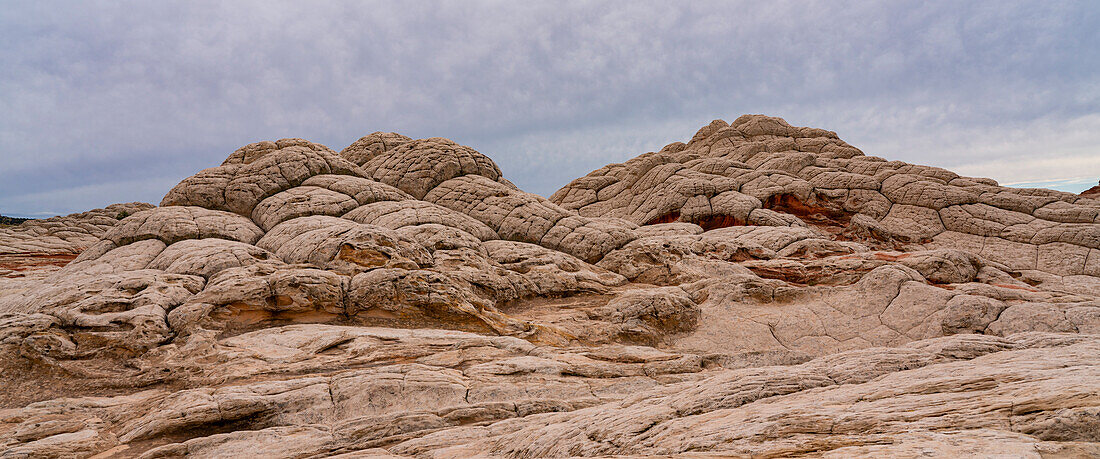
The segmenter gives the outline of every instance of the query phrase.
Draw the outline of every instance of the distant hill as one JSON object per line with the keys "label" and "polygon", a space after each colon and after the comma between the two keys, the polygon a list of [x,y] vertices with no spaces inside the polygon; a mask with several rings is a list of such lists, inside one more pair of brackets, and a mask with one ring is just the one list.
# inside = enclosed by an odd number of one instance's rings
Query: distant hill
{"label": "distant hill", "polygon": [[0,225],[18,225],[24,222],[33,219],[27,218],[9,217],[0,215]]}

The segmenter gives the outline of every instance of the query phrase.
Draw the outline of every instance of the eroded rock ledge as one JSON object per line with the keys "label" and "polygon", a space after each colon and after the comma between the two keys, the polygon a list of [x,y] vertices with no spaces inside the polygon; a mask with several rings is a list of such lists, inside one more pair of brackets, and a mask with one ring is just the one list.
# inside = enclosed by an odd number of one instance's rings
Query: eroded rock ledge
{"label": "eroded rock ledge", "polygon": [[792,127],[780,119],[747,114],[730,123],[717,119],[690,139],[590,173],[546,199],[517,189],[488,156],[448,140],[374,132],[340,152],[298,138],[251,144],[175,186],[157,207],[133,204],[1,230],[2,253],[65,255],[54,264],[17,261],[0,284],[0,455],[7,457],[229,457],[260,452],[275,457],[475,456],[521,457],[687,455],[921,456],[925,455],[1100,456],[1100,201],[1050,190],[1004,188],[984,179],[864,155],[828,130]]}

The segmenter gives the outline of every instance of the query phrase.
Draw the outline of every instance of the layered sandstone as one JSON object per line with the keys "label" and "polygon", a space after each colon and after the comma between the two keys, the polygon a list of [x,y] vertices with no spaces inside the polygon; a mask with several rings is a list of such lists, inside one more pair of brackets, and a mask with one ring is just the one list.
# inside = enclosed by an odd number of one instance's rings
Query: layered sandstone
{"label": "layered sandstone", "polygon": [[[0,365],[7,389],[0,397],[0,451],[11,456],[225,457],[261,453],[272,457],[489,456],[524,457],[686,455],[920,456],[925,455],[1100,455],[1100,201],[1057,191],[999,187],[994,181],[864,155],[828,130],[792,127],[781,119],[748,114],[730,123],[715,120],[688,141],[593,171],[546,199],[517,189],[488,156],[443,138],[413,139],[393,133],[372,133],[340,152],[298,138],[251,144],[175,186],[157,208],[141,209],[80,240],[80,256],[60,270],[24,280],[19,289],[0,290]],[[39,234],[19,228],[0,235],[0,246],[33,243]]]}

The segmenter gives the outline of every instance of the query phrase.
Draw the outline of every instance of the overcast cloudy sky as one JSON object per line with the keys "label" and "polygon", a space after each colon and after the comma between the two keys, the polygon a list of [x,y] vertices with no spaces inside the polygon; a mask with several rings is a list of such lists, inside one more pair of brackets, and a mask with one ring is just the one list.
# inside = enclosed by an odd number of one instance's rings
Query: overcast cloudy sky
{"label": "overcast cloudy sky", "polygon": [[1045,182],[1080,190],[1100,180],[1100,2],[925,1],[529,2],[172,2],[4,1],[0,18],[0,214],[52,216],[134,199],[155,203],[182,178],[219,163],[238,146],[260,140],[299,136],[340,149],[372,131],[396,131],[414,137],[445,136],[491,156],[521,188],[545,195],[593,169],[690,137],[715,117],[730,120],[746,112],[785,117],[791,124],[830,129],[868,154],[949,168],[965,174],[991,177],[1006,184]]}

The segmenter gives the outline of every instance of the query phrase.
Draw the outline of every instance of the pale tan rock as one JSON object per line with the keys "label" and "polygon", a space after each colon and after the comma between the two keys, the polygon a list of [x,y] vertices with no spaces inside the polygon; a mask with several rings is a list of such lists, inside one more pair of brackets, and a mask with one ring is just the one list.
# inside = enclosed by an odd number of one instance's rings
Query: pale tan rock
{"label": "pale tan rock", "polygon": [[253,431],[240,431],[189,440],[185,442],[162,446],[146,452],[140,458],[184,457],[238,457],[252,455],[259,451],[272,457],[298,457],[316,454],[322,454],[327,451],[326,446],[332,442],[333,436],[328,430],[311,426],[294,426],[292,427],[277,427]]}
{"label": "pale tan rock", "polygon": [[274,154],[278,154],[280,150],[292,147],[297,147],[302,150],[309,150],[314,152],[323,153],[331,152],[331,150],[322,145],[313,143],[303,139],[295,138],[287,138],[274,141],[263,141],[250,144],[242,147],[236,150],[232,153],[223,161],[222,165],[250,164],[262,159],[266,156]]}
{"label": "pale tan rock", "polygon": [[486,253],[481,240],[467,232],[450,226],[429,223],[419,225],[405,226],[395,229],[396,233],[416,242],[432,252],[444,250],[471,249],[485,255]]}
{"label": "pale tan rock", "polygon": [[361,223],[379,226],[396,230],[403,227],[427,224],[437,224],[454,228],[474,236],[483,241],[500,239],[495,231],[479,221],[465,214],[437,205],[424,201],[409,200],[405,201],[383,201],[361,206],[343,215],[344,218]]}
{"label": "pale tan rock", "polygon": [[910,242],[918,242],[931,240],[945,230],[935,209],[925,207],[900,204],[894,204],[890,211],[880,222],[891,235],[900,235]]}
{"label": "pale tan rock", "polygon": [[365,205],[381,201],[401,201],[413,199],[410,195],[391,186],[361,177],[346,175],[327,175],[323,174],[313,176],[305,180],[301,185],[306,186],[314,186],[345,194],[352,197],[361,205]]}
{"label": "pale tan rock", "polygon": [[605,306],[588,313],[590,318],[612,323],[613,327],[604,325],[590,334],[606,334],[611,336],[610,340],[652,346],[667,340],[669,336],[689,332],[695,329],[700,316],[698,307],[688,294],[678,287],[667,287],[658,289],[632,290],[615,297]]}
{"label": "pale tan rock", "polygon": [[285,139],[275,142],[262,142],[244,147],[235,152],[219,167],[206,169],[191,177],[184,180],[170,191],[161,202],[161,206],[196,206],[251,216],[256,205],[269,196],[299,185],[312,176],[332,174],[358,176],[363,172],[354,164],[344,159],[326,147],[297,139]]}
{"label": "pale tan rock", "polygon": [[[93,259],[80,260],[79,258],[63,268],[55,275],[59,277],[96,275],[118,273],[143,269],[149,266],[154,259],[160,255],[167,246],[164,242],[156,239],[146,239],[109,250],[105,253]],[[152,269],[161,269],[154,266]],[[114,247],[112,242],[109,246]]]}
{"label": "pale tan rock", "polygon": [[958,187],[953,187],[942,182],[936,180],[909,174],[896,174],[883,181],[881,189],[884,196],[895,204],[908,205],[931,208],[937,210],[949,206],[976,203],[979,197]]}
{"label": "pale tan rock", "polygon": [[346,310],[347,277],[325,270],[268,263],[257,263],[251,265],[226,269],[212,277],[201,292],[189,298],[186,303],[171,311],[166,318],[174,331],[185,334],[193,333],[199,327],[212,330],[243,329],[259,324],[276,323],[283,320],[313,322],[337,321]]}
{"label": "pale tan rock", "polygon": [[989,333],[1003,336],[1026,331],[1078,332],[1078,324],[1084,325],[1087,329],[1095,329],[1099,318],[1095,315],[1096,310],[1100,305],[1083,305],[1075,315],[1068,314],[1067,305],[1044,303],[1033,303],[1029,302],[1010,306],[1000,313],[996,320],[989,324],[987,329]]}
{"label": "pale tan rock", "polygon": [[62,254],[77,254],[96,244],[104,233],[115,226],[119,221],[132,214],[152,208],[150,204],[134,202],[133,203],[113,204],[101,209],[96,209],[84,212],[38,220],[30,220],[16,226],[0,226],[0,254],[35,254],[39,255]]}
{"label": "pale tan rock", "polygon": [[1001,313],[1009,306],[1002,301],[984,296],[963,294],[955,296],[948,301],[944,310],[942,326],[944,334],[949,334],[973,332],[984,333],[989,325],[1000,317]]}
{"label": "pale tan rock", "polygon": [[275,253],[283,261],[290,263],[304,263],[343,274],[352,274],[382,267],[415,269],[432,266],[432,255],[420,245],[390,229],[377,226],[360,224],[345,219],[323,216],[309,216],[291,220],[278,225],[257,242],[257,246]]}
{"label": "pale tan rock", "polygon": [[921,457],[929,455],[1092,456],[1100,453],[1100,372],[1100,202],[1062,192],[1005,188],[988,179],[963,177],[946,170],[867,156],[829,131],[792,126],[780,119],[748,114],[728,123],[717,119],[690,139],[592,172],[545,199],[516,188],[487,156],[443,138],[414,140],[392,133],[372,133],[339,153],[299,138],[251,144],[176,186],[157,209],[135,203],[0,229],[0,454],[16,457],[395,457],[742,456]]}
{"label": "pale tan rock", "polygon": [[346,159],[358,165],[362,166],[375,157],[389,152],[411,141],[411,138],[392,132],[375,132],[359,139],[341,151],[340,155]]}
{"label": "pale tan rock", "polygon": [[631,242],[622,248],[611,252],[596,265],[621,274],[633,281],[661,285],[674,285],[703,279],[725,273],[744,273],[748,271],[730,262],[734,262],[752,259],[767,259],[775,256],[775,252],[754,242],[731,238],[716,238],[704,232],[702,235],[642,238]]}
{"label": "pale tan rock", "polygon": [[898,260],[901,264],[917,271],[926,279],[935,283],[965,283],[973,281],[982,265],[981,260],[974,255],[964,251],[957,250],[918,251]]}
{"label": "pale tan rock", "polygon": [[658,224],[642,226],[636,229],[635,233],[639,239],[652,236],[694,235],[703,233],[704,231],[700,226],[690,223],[676,222],[678,223],[672,223]]}
{"label": "pale tan rock", "polygon": [[242,242],[213,238],[211,239],[191,239],[178,242],[164,249],[147,265],[151,269],[158,269],[169,273],[195,275],[208,279],[226,269],[244,266],[276,260],[275,255],[258,247]]}
{"label": "pale tan rock", "polygon": [[276,194],[263,200],[252,212],[252,220],[258,224],[264,231],[270,231],[275,225],[294,218],[317,215],[341,216],[360,205],[352,196],[322,188],[307,186],[300,186]]}
{"label": "pale tan rock", "polygon": [[377,320],[381,323],[392,323],[412,327],[433,326],[440,327],[444,323],[447,328],[504,334],[515,334],[523,331],[527,327],[494,309],[491,303],[474,295],[457,282],[444,274],[421,270],[389,269],[378,269],[357,275],[351,279],[348,291],[349,314]]}
{"label": "pale tan rock", "polygon": [[[719,120],[698,132],[688,143],[671,144],[660,152],[642,155],[625,163],[609,165],[567,185],[552,196],[551,201],[587,216],[614,216],[645,225],[672,222],[693,222],[707,229],[746,225],[790,226],[803,224],[867,241],[886,247],[934,242],[937,247],[967,250],[1018,269],[1039,269],[1066,276],[1085,272],[1080,264],[1097,245],[1097,206],[1073,195],[1046,190],[1004,188],[987,179],[961,177],[946,170],[867,157],[828,131],[792,127],[781,119],[748,114],[732,124]],[[988,238],[975,244],[947,233],[962,233]],[[1056,245],[1044,250],[1037,247],[1055,243],[1079,246],[1079,250]],[[1049,253],[1043,261],[1036,263],[1036,253]]]}
{"label": "pale tan rock", "polygon": [[828,458],[871,458],[875,457],[916,458],[932,456],[941,457],[1012,457],[1031,458],[1054,457],[1088,457],[1100,454],[1100,449],[1095,443],[1044,441],[1027,435],[991,429],[974,429],[963,431],[941,432],[923,431],[901,434],[891,438],[889,444],[868,444],[857,446],[847,446],[829,451],[822,456]]}
{"label": "pale tan rock", "polygon": [[2,312],[31,313],[42,313],[56,318],[57,333],[27,336],[25,344],[38,353],[55,358],[81,358],[104,352],[128,355],[142,352],[163,343],[174,335],[167,324],[167,313],[204,288],[205,281],[199,277],[164,273],[156,270],[134,270],[115,274],[99,274],[84,276],[67,276],[67,281],[33,293],[17,303],[8,303]]}
{"label": "pale tan rock", "polygon": [[[928,355],[922,363],[902,363],[902,367],[919,368],[887,375],[868,383],[835,383],[840,374],[816,378],[810,373],[798,373],[799,366],[774,375],[758,370],[731,372],[696,382],[662,388],[627,399],[608,411],[601,406],[512,424],[484,442],[486,450],[503,455],[538,455],[675,454],[688,451],[734,454],[787,454],[852,445],[880,444],[886,439],[918,429],[938,430],[947,425],[964,425],[968,429],[988,429],[1029,434],[1036,420],[1094,404],[1092,383],[1082,383],[1080,378],[1094,378],[1095,364],[1083,352],[1095,346],[1095,342],[1043,350],[1053,361],[1022,366],[1037,350],[1001,351],[988,357],[952,363],[947,356]],[[875,357],[854,368],[878,367],[871,375],[898,365]],[[1048,398],[1055,393],[1074,393],[1080,399]],[[1079,370],[1064,371],[1063,363],[1084,364]],[[951,416],[942,416],[945,404],[952,405]],[[1026,403],[1032,414],[1013,408]],[[815,361],[800,366],[808,371],[819,363]],[[865,400],[860,395],[869,393],[881,394]],[[922,359],[917,353],[908,359]]]}
{"label": "pale tan rock", "polygon": [[479,175],[467,175],[441,183],[425,196],[425,200],[471,216],[494,230],[503,239],[534,243],[565,252],[589,262],[598,261],[604,254],[625,244],[634,238],[633,230],[637,226],[624,220],[580,217],[536,195],[515,190]]}
{"label": "pale tan rock", "polygon": [[248,219],[231,213],[197,207],[173,206],[161,207],[139,212],[126,218],[105,234],[103,238],[120,246],[147,239],[159,239],[167,245],[187,239],[218,238],[233,240],[251,244],[256,242],[263,234],[262,230]]}
{"label": "pale tan rock", "polygon": [[400,189],[419,199],[423,199],[426,194],[438,185],[450,179],[470,174],[482,176],[494,181],[498,180],[501,176],[500,170],[492,160],[468,147],[462,146],[444,138],[431,138],[406,142],[382,154],[375,156],[363,164],[363,169],[367,176]]}
{"label": "pale tan rock", "polygon": [[599,268],[567,254],[551,250],[537,245],[507,241],[489,241],[484,244],[490,258],[505,269],[519,274],[531,284],[529,288],[520,291],[519,298],[530,296],[546,296],[550,297],[581,293],[608,293],[610,287],[620,286],[626,283],[626,279],[619,274]]}

